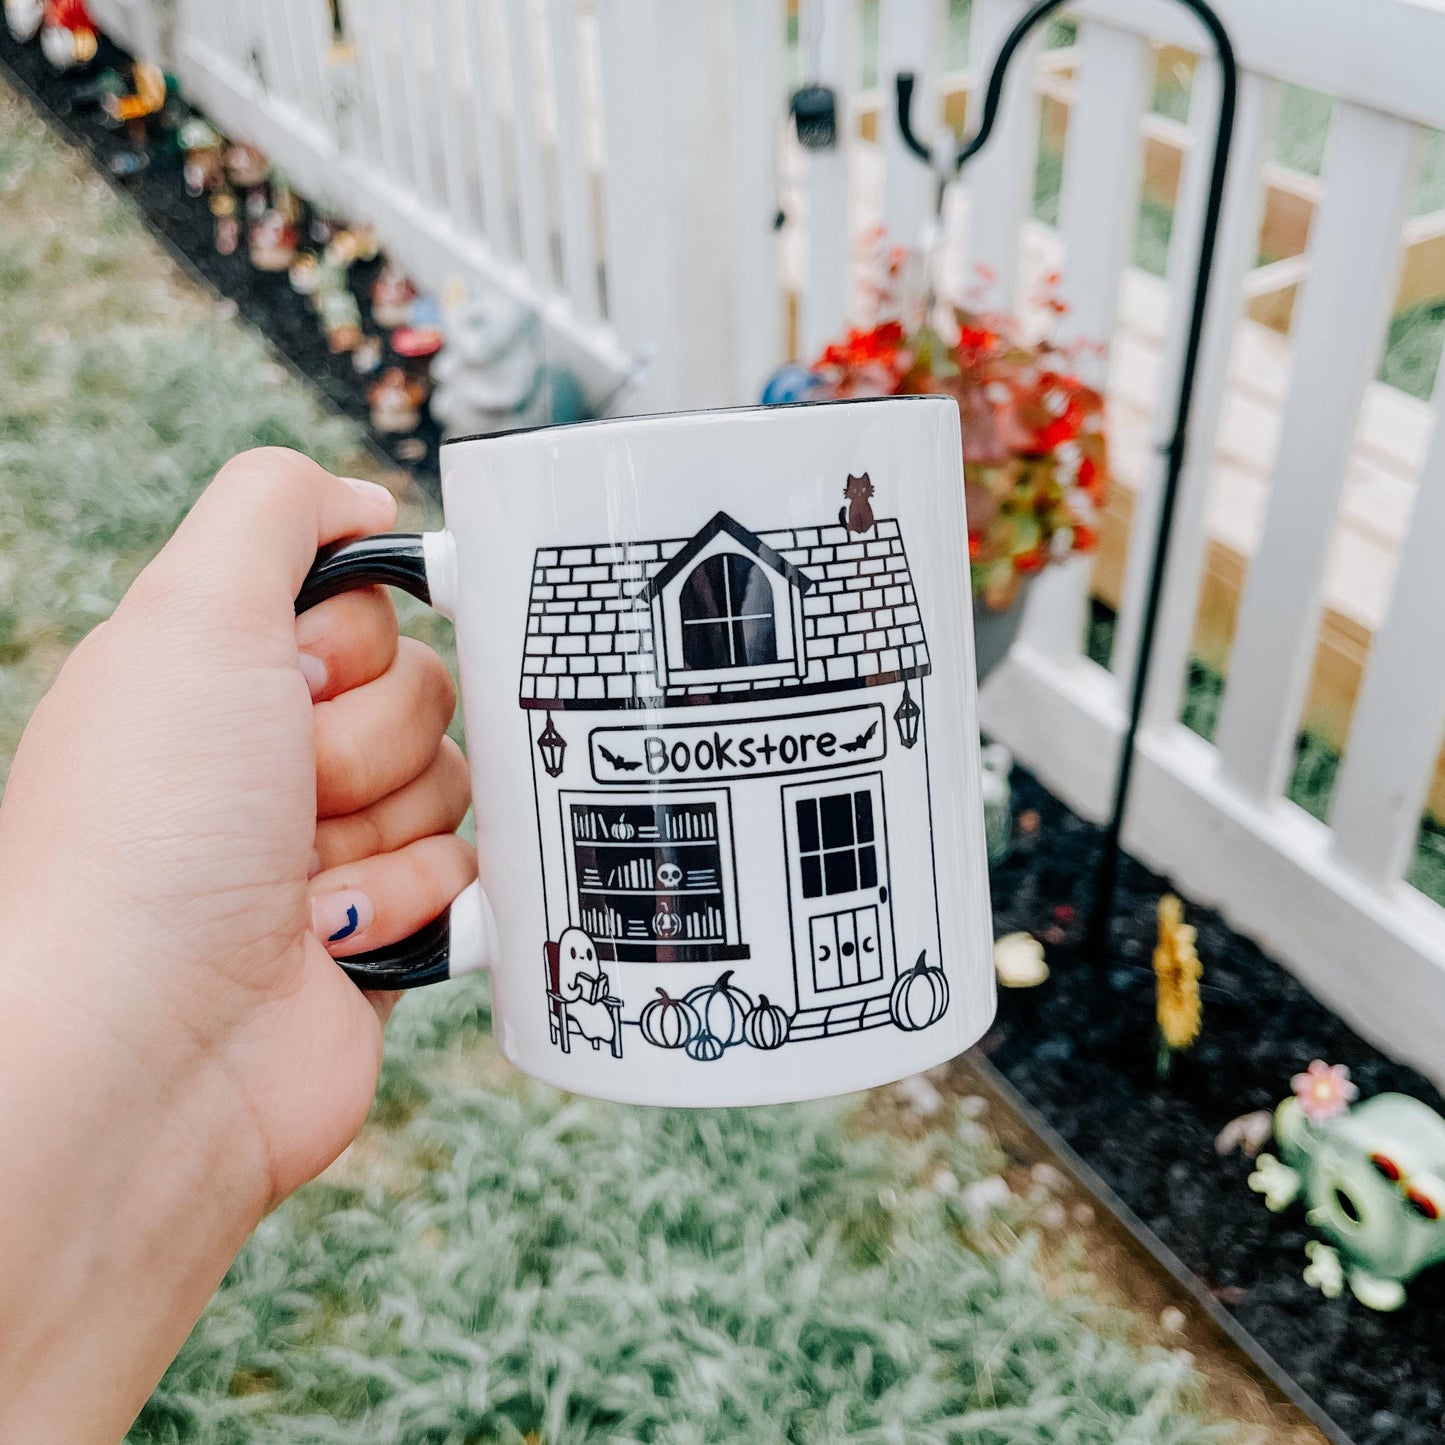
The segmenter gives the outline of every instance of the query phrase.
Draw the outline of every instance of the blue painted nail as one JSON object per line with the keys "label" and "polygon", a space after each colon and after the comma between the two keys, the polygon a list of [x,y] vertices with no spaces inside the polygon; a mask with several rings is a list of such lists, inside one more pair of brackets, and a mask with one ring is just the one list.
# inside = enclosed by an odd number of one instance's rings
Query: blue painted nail
{"label": "blue painted nail", "polygon": [[346,912],[346,924],[328,937],[328,942],[334,942],[346,938],[356,931],[359,924],[359,918],[358,911],[354,905],[348,905]]}
{"label": "blue painted nail", "polygon": [[328,943],[340,942],[366,928],[372,921],[374,915],[370,900],[358,890],[348,889],[315,898],[312,902],[312,931]]}

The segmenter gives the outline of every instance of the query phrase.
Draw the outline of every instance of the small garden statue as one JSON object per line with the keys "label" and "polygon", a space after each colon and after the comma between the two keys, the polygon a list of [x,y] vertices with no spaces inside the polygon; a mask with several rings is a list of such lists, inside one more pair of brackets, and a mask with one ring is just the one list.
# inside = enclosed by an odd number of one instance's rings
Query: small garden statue
{"label": "small garden statue", "polygon": [[1397,1310],[1406,1300],[1405,1284],[1423,1269],[1445,1259],[1445,1120],[1418,1099],[1400,1094],[1380,1094],[1354,1106],[1358,1092],[1346,1067],[1317,1061],[1292,1079],[1293,1095],[1275,1111],[1274,1132],[1283,1159],[1262,1152],[1248,1182],[1274,1212],[1282,1211],[1302,1195],[1308,1207],[1307,1219],[1327,1237],[1307,1243],[1304,1280],[1332,1299],[1340,1295],[1346,1282],[1360,1303],[1380,1311]]}
{"label": "small garden statue", "polygon": [[400,269],[389,261],[384,264],[373,285],[371,295],[372,321],[380,328],[390,330],[405,326],[409,319],[412,305],[419,294]]}
{"label": "small garden statue", "polygon": [[39,32],[44,17],[45,5],[44,0],[4,0],[4,15],[7,28],[12,38],[18,43],[24,44],[32,41]]}
{"label": "small garden statue", "polygon": [[224,163],[227,176],[232,185],[244,190],[249,190],[263,186],[269,173],[269,164],[265,156],[255,147],[240,141],[230,146],[225,153]]}
{"label": "small garden statue", "polygon": [[86,66],[96,57],[99,47],[98,33],[84,0],[46,0],[40,39],[42,52],[53,69],[61,72]]}
{"label": "small garden statue", "polygon": [[539,321],[535,314],[508,298],[495,294],[466,301],[448,322],[445,349],[433,368],[436,387],[431,410],[450,436],[487,433],[535,425],[574,422],[588,415],[579,383],[569,370],[548,366],[541,355]]}
{"label": "small garden statue", "polygon": [[249,253],[252,266],[257,270],[268,273],[288,271],[296,255],[298,237],[297,228],[280,209],[269,209],[252,224],[249,233]]}
{"label": "small garden statue", "polygon": [[194,198],[216,191],[225,183],[225,171],[223,155],[224,143],[215,130],[202,117],[196,116],[187,120],[178,131],[178,143],[184,155],[183,170],[183,181],[187,194]]}

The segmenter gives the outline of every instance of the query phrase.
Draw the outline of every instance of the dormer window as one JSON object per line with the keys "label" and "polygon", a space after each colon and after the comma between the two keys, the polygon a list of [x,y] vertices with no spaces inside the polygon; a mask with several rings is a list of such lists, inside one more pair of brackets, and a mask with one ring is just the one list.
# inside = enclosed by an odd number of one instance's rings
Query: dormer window
{"label": "dormer window", "polygon": [[661,688],[684,686],[696,697],[713,687],[730,690],[803,677],[806,667],[803,643],[803,596],[814,584],[813,579],[725,513],[719,513],[662,566],[638,596],[650,605],[657,685]]}
{"label": "dormer window", "polygon": [[688,574],[679,592],[678,605],[681,619],[683,668],[709,670],[772,664],[778,661],[777,632],[773,589],[762,567],[751,558],[736,552],[723,552],[707,557]]}

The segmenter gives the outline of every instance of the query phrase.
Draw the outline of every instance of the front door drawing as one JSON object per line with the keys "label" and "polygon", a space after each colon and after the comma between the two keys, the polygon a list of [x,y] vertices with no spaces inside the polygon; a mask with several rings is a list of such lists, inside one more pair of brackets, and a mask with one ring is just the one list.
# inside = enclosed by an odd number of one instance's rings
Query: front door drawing
{"label": "front door drawing", "polygon": [[792,947],[800,1012],[888,997],[896,977],[881,774],[874,774],[787,787],[782,791],[788,860]]}

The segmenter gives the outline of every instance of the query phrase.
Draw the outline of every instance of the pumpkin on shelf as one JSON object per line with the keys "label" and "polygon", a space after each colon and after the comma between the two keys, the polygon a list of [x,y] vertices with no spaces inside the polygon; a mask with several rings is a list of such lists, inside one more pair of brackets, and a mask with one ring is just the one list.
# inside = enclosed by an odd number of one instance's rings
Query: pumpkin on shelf
{"label": "pumpkin on shelf", "polygon": [[660,901],[658,909],[652,920],[652,930],[659,939],[672,939],[679,936],[683,928],[682,920],[666,898]]}
{"label": "pumpkin on shelf", "polygon": [[779,1048],[786,1042],[791,1022],[789,1014],[781,1007],[771,1002],[765,994],[760,994],[757,1004],[747,1016],[744,1022],[744,1037],[747,1044],[756,1049],[767,1051]]}
{"label": "pumpkin on shelf", "polygon": [[686,1043],[685,1051],[688,1058],[700,1061],[714,1061],[722,1058],[727,1046],[716,1036],[703,1029]]}
{"label": "pumpkin on shelf", "polygon": [[630,840],[635,836],[636,830],[634,825],[624,817],[620,817],[611,825],[610,832],[613,839],[620,841]]}
{"label": "pumpkin on shelf", "polygon": [[701,1022],[695,1009],[683,999],[673,998],[660,985],[655,992],[659,995],[641,1010],[639,1025],[644,1040],[655,1047],[670,1049],[684,1048],[701,1030]]}
{"label": "pumpkin on shelf", "polygon": [[948,982],[942,970],[926,963],[926,950],[921,952],[914,966],[899,976],[892,989],[890,997],[890,1013],[896,1026],[906,1031],[918,1031],[938,1021],[946,1010],[949,999]]}
{"label": "pumpkin on shelf", "polygon": [[712,1035],[724,1049],[743,1042],[745,1021],[753,1008],[753,1001],[747,993],[731,983],[733,970],[727,970],[712,984],[700,986],[687,993],[685,1000],[697,1012],[703,1033]]}

